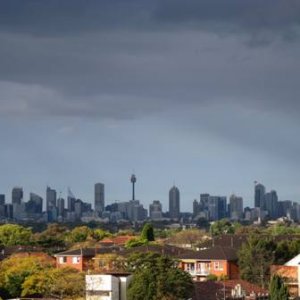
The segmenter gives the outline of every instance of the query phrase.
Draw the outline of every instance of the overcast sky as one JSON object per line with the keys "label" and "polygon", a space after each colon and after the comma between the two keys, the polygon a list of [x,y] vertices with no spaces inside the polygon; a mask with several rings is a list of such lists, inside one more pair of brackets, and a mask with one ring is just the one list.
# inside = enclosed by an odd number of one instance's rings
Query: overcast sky
{"label": "overcast sky", "polygon": [[136,195],[146,206],[155,199],[162,200],[164,210],[168,210],[168,191],[175,182],[181,192],[181,210],[191,210],[193,198],[199,199],[200,192],[228,196],[233,192],[244,197],[245,204],[253,206],[253,180],[265,183],[267,190],[276,189],[280,199],[300,201],[300,138],[300,0],[151,0],[96,0],[35,0],[2,0],[0,7],[0,193],[5,193],[10,203],[12,186],[23,186],[27,198],[30,191],[44,195],[47,184],[66,196],[68,186],[78,198],[92,202],[94,182],[104,182],[106,187],[106,203],[129,200],[131,196],[130,176],[134,169],[137,177]]}

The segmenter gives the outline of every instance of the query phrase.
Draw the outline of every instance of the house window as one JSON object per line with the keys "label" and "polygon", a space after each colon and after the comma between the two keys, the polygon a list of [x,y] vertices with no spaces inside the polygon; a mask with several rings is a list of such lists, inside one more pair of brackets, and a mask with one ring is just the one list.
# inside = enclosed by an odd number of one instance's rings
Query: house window
{"label": "house window", "polygon": [[215,270],[219,270],[222,271],[223,269],[223,262],[216,261],[218,262],[214,262],[214,268]]}
{"label": "house window", "polygon": [[78,264],[80,261],[80,257],[73,257],[72,260],[73,265],[74,264]]}
{"label": "house window", "polygon": [[67,261],[67,257],[63,256],[59,257],[59,263],[61,264],[65,264]]}

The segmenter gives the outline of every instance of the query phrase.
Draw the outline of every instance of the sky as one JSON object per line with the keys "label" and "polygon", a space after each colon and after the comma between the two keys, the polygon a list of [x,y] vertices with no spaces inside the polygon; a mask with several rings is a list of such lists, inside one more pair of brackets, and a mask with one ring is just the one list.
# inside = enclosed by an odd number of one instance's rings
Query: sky
{"label": "sky", "polygon": [[6,194],[7,202],[11,201],[12,186],[23,186],[26,200],[31,191],[44,197],[47,184],[56,190],[65,198],[69,186],[77,197],[89,202],[93,201],[93,187],[96,182],[104,182],[107,205],[116,201],[128,201],[131,197],[130,177],[133,172],[137,175],[136,196],[146,207],[154,200],[161,200],[164,211],[168,209],[168,191],[175,184],[181,191],[181,211],[191,211],[193,199],[199,199],[200,192],[228,196],[232,193],[243,196],[245,205],[253,206],[254,180],[263,183],[268,190],[276,189],[280,200],[300,201],[300,138],[300,0],[154,0],[150,1],[142,0],[11,0],[0,2],[0,191]]}

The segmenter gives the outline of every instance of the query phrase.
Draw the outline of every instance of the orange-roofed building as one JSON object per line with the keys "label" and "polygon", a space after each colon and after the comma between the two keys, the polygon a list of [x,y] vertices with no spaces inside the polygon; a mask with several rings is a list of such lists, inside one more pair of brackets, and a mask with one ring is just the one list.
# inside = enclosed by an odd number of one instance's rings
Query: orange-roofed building
{"label": "orange-roofed building", "polygon": [[101,246],[124,246],[128,241],[133,239],[137,237],[133,236],[131,236],[125,235],[127,236],[123,235],[125,236],[118,236],[109,238],[105,238],[99,242]]}

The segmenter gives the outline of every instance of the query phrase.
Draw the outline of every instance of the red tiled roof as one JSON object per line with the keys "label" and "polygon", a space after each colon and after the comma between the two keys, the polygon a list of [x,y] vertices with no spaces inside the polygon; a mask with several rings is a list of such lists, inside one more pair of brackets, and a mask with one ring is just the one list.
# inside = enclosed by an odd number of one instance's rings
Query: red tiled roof
{"label": "red tiled roof", "polygon": [[99,242],[101,243],[99,244],[110,244],[121,245],[125,245],[127,241],[128,241],[135,238],[134,236],[115,236],[117,237],[109,238],[105,238]]}
{"label": "red tiled roof", "polygon": [[102,243],[105,244],[113,244],[114,243],[112,239],[108,238],[105,238],[100,241],[101,245]]}
{"label": "red tiled roof", "polygon": [[118,236],[113,239],[114,244],[119,245],[123,245],[130,240],[134,239],[136,237],[132,236]]}

